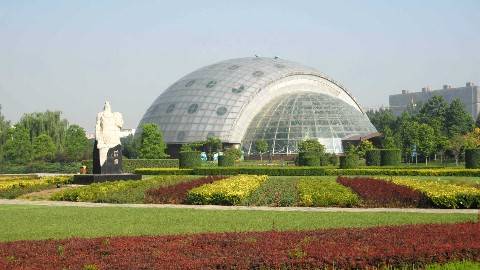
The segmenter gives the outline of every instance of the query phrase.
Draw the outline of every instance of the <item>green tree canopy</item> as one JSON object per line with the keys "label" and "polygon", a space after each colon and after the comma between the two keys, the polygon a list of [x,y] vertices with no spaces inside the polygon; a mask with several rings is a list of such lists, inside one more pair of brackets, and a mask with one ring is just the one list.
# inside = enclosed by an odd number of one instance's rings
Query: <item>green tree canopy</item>
{"label": "green tree canopy", "polygon": [[4,146],[4,155],[6,160],[11,162],[18,163],[26,163],[32,160],[32,145],[30,139],[28,130],[23,127],[19,126],[15,126],[9,130],[7,140]]}
{"label": "green tree canopy", "polygon": [[89,143],[84,129],[77,125],[71,125],[66,132],[65,144],[64,149],[65,156],[67,160],[74,161],[79,161],[86,156],[86,152],[92,150],[88,147]]}
{"label": "green tree canopy", "polygon": [[394,135],[391,129],[387,127],[387,129],[386,127],[383,134],[383,138],[382,145],[384,149],[389,149],[396,148],[397,146]]}
{"label": "green tree canopy", "polygon": [[143,159],[156,159],[168,157],[165,153],[166,146],[164,142],[162,133],[157,125],[152,123],[142,125],[142,129],[139,151],[139,157]]}
{"label": "green tree canopy", "polygon": [[431,125],[433,121],[441,123],[444,123],[447,112],[449,106],[442,96],[434,96],[428,100],[421,108],[419,114],[419,118],[422,123],[427,123]]}
{"label": "green tree canopy", "polygon": [[466,112],[464,108],[464,104],[458,99],[454,99],[450,104],[447,110],[445,118],[445,123],[449,138],[459,134],[463,135],[469,132],[473,129],[473,124],[474,126],[473,120],[470,114]]}
{"label": "green tree canopy", "polygon": [[56,147],[51,137],[46,134],[41,134],[33,139],[32,148],[33,153],[32,155],[34,160],[49,161],[53,160],[55,156],[56,152]]}
{"label": "green tree canopy", "polygon": [[216,137],[211,136],[209,137],[208,137],[204,144],[204,146],[207,150],[207,154],[209,160],[213,160],[213,153],[221,151],[222,145],[222,143],[220,139]]}
{"label": "green tree canopy", "polygon": [[386,127],[387,128],[393,129],[395,125],[395,122],[396,118],[392,111],[389,109],[385,109],[381,108],[378,110],[371,110],[367,111],[367,115],[369,118],[371,122],[377,130],[378,131],[383,133]]}
{"label": "green tree canopy", "polygon": [[46,134],[50,136],[59,150],[61,150],[63,146],[65,141],[66,133],[68,126],[68,120],[61,118],[61,111],[47,111],[45,112],[39,112],[24,114],[20,120],[16,125],[25,128],[29,133],[31,140],[41,134]]}
{"label": "green tree canopy", "polygon": [[325,153],[325,147],[316,139],[307,139],[302,141],[298,144],[298,148],[299,152],[314,152],[322,154]]}

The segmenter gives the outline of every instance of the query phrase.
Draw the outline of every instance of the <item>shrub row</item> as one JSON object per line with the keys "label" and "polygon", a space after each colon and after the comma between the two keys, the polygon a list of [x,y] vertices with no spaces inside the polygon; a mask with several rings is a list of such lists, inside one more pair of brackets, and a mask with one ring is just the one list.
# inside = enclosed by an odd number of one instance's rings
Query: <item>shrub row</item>
{"label": "shrub row", "polygon": [[[128,173],[134,173],[136,169],[143,168],[179,168],[179,159],[123,159],[122,162],[123,172]],[[82,166],[86,166],[88,173],[92,173],[93,163],[92,159],[82,161]],[[77,167],[75,172],[78,172],[79,167]]]}
{"label": "shrub row", "polygon": [[365,156],[366,165],[369,166],[398,166],[401,162],[401,151],[398,149],[370,149],[372,150],[367,150]]}
{"label": "shrub row", "polygon": [[421,269],[431,263],[444,263],[451,260],[463,260],[480,261],[480,243],[479,224],[471,223],[462,224],[435,224],[346,229],[332,229],[311,231],[227,233],[210,233],[187,235],[155,236],[84,238],[73,238],[60,240],[21,241],[0,243],[0,269],[183,269],[395,269]]}
{"label": "shrub row", "polygon": [[238,205],[242,200],[246,198],[264,182],[267,178],[267,176],[248,175],[238,175],[196,188],[189,190],[186,201],[191,204],[208,204],[231,205]]}
{"label": "shrub row", "polygon": [[227,167],[236,165],[235,164],[235,159],[236,157],[232,155],[221,155],[223,156],[218,156],[218,166],[223,167]]}
{"label": "shrub row", "polygon": [[24,194],[43,190],[55,187],[56,185],[65,184],[71,183],[73,177],[67,176],[54,176],[44,177],[37,179],[28,176],[24,178],[13,177],[10,181],[8,178],[3,178],[0,182],[0,198],[12,199]]}
{"label": "shrub row", "polygon": [[248,167],[220,167],[185,169],[144,168],[135,170],[136,173],[146,175],[227,175],[248,174],[278,176],[316,176],[331,175],[335,176],[342,175],[379,175],[398,176],[402,175],[415,176],[469,176],[476,177],[480,176],[480,169],[463,169],[441,168],[427,168],[423,169],[419,168],[370,168],[348,169],[339,169],[320,167],[259,167],[252,166]]}
{"label": "shrub row", "polygon": [[331,179],[313,178],[301,178],[298,183],[298,189],[300,201],[300,205],[305,206],[323,207],[328,206],[332,206],[351,207],[357,205],[359,201],[359,197],[349,189],[343,186]]}
{"label": "shrub row", "polygon": [[81,165],[81,162],[63,163],[57,163],[37,162],[33,162],[27,165],[9,164],[0,164],[0,173],[5,174],[17,174],[38,173],[77,173]]}
{"label": "shrub row", "polygon": [[182,182],[174,185],[150,189],[145,192],[145,198],[144,203],[170,204],[180,204],[185,203],[188,191],[194,188],[201,186],[205,184],[209,184],[217,180],[223,179],[223,177],[217,176],[208,176],[186,182]]}
{"label": "shrub row", "polygon": [[295,206],[299,203],[298,189],[297,187],[299,178],[293,177],[275,177],[277,178],[270,177],[257,189],[245,200],[241,203],[245,205],[256,206],[269,206],[280,207]]}
{"label": "shrub row", "polygon": [[473,187],[442,183],[440,181],[408,179],[392,178],[392,182],[398,185],[406,186],[423,193],[431,202],[434,206],[442,208],[480,208],[480,189]]}
{"label": "shrub row", "polygon": [[338,177],[337,182],[351,189],[361,197],[363,205],[369,207],[426,207],[430,206],[428,198],[423,194],[408,187],[394,184],[392,182],[369,178],[355,177],[357,178]]}
{"label": "shrub row", "polygon": [[50,199],[60,201],[76,201],[114,203],[143,203],[145,191],[151,188],[166,186],[194,179],[192,176],[159,176],[140,181],[136,180],[122,181],[95,183],[88,186],[84,186],[77,188],[64,190],[53,194]]}

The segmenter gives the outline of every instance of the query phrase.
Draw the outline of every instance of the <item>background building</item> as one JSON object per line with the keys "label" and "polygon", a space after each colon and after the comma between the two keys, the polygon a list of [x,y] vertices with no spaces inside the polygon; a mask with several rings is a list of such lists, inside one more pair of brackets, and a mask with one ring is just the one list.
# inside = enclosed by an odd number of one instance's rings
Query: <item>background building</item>
{"label": "background building", "polygon": [[401,94],[391,95],[389,97],[389,104],[390,108],[395,115],[399,115],[409,107],[407,106],[415,106],[418,104],[422,104],[428,101],[432,96],[441,96],[449,103],[456,98],[463,102],[466,111],[470,113],[475,120],[480,110],[480,102],[479,87],[471,82],[467,82],[465,86],[453,88],[449,85],[444,85],[442,89],[436,90],[431,90],[430,87],[424,87],[421,92],[410,92],[403,89]]}
{"label": "background building", "polygon": [[277,58],[251,57],[227,60],[201,68],[183,77],[163,92],[148,109],[140,122],[139,129],[143,123],[157,123],[163,132],[169,154],[174,155],[182,144],[206,140],[210,136],[218,137],[225,145],[242,146],[246,154],[256,154],[254,144],[257,140],[264,139],[269,145],[271,155],[297,153],[297,142],[309,138],[316,138],[331,152],[339,153],[343,151],[341,139],[357,135],[371,134],[376,131],[361,107],[342,85],[314,69],[289,61]]}

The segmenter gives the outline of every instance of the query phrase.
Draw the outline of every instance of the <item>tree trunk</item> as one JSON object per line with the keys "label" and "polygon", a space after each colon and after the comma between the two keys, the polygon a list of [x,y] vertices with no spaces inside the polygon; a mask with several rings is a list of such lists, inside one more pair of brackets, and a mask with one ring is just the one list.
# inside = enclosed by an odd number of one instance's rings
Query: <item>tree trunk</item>
{"label": "tree trunk", "polygon": [[260,153],[261,161],[262,163],[263,161],[263,153]]}

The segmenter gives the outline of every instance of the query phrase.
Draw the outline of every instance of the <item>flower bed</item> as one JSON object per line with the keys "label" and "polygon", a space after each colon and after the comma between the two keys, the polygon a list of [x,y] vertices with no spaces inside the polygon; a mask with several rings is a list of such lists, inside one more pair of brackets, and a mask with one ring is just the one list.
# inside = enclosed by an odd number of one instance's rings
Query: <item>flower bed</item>
{"label": "flower bed", "polygon": [[189,191],[187,197],[187,202],[193,204],[209,204],[232,205],[236,205],[251,194],[255,190],[267,179],[267,176],[247,175],[238,175],[222,180],[195,188]]}
{"label": "flower bed", "polygon": [[357,178],[338,177],[337,182],[351,189],[359,195],[362,199],[362,204],[367,207],[426,207],[430,206],[428,198],[422,193],[405,186],[398,185],[391,182],[376,179],[356,177]]}
{"label": "flower bed", "polygon": [[186,199],[188,191],[196,187],[201,186],[205,184],[209,184],[217,180],[223,179],[225,177],[217,176],[208,176],[205,177],[186,182],[164,187],[150,189],[145,192],[145,203],[171,204],[177,204],[184,203]]}
{"label": "flower bed", "polygon": [[3,178],[0,182],[0,198],[12,199],[24,194],[38,191],[55,187],[58,184],[66,184],[71,182],[72,178],[69,176],[52,176],[39,178],[37,179],[30,176],[25,177]]}
{"label": "flower bed", "polygon": [[473,187],[450,184],[446,184],[439,181],[393,178],[392,182],[398,185],[406,186],[423,193],[431,202],[435,207],[446,208],[480,208],[480,189]]}
{"label": "flower bed", "polygon": [[104,202],[109,203],[143,203],[145,191],[151,188],[171,185],[190,180],[194,178],[193,176],[157,176],[152,178],[144,180],[120,181],[99,183],[95,183],[88,186],[65,190],[52,195],[51,200],[66,201]]}
{"label": "flower bed", "polygon": [[332,206],[351,207],[357,205],[359,202],[359,197],[348,188],[338,183],[333,179],[324,179],[312,177],[299,179],[298,188],[300,200],[300,205],[305,206],[312,206],[317,207]]}
{"label": "flower bed", "polygon": [[282,207],[289,206],[297,206],[299,199],[297,187],[298,183],[298,178],[288,177],[269,177],[265,182],[248,197],[241,203],[245,205],[258,206],[278,206]]}
{"label": "flower bed", "polygon": [[402,267],[415,265],[416,268],[432,263],[467,260],[480,261],[480,223],[464,223],[462,224],[436,224],[377,227],[364,229],[334,229],[310,231],[229,233],[145,237],[123,237],[84,239],[75,238],[64,240],[20,241],[0,244],[0,269],[332,269],[375,269],[387,267]]}

